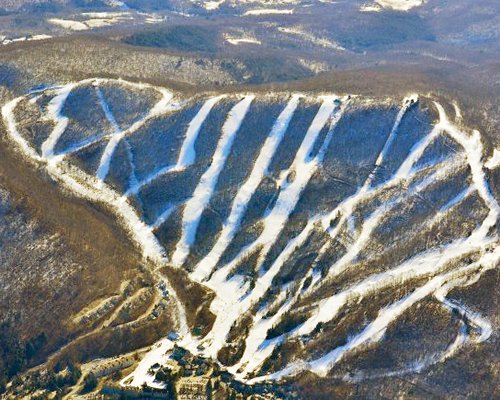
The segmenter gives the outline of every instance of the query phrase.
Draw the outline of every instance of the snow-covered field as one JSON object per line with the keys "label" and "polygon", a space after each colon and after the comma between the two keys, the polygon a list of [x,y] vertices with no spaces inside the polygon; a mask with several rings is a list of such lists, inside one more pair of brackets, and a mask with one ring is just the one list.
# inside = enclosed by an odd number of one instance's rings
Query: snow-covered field
{"label": "snow-covered field", "polygon": [[256,37],[244,36],[236,36],[228,34],[227,33],[224,37],[225,41],[233,45],[248,44],[253,44],[260,45],[261,41],[260,40],[255,38]]}
{"label": "snow-covered field", "polygon": [[[161,265],[188,270],[191,279],[209,287],[216,295],[210,307],[216,318],[210,332],[203,337],[192,337],[183,306],[169,286],[178,311],[179,344],[196,354],[216,358],[221,350],[232,344],[231,333],[245,315],[249,318],[240,336],[245,345],[240,358],[229,368],[239,379],[250,382],[287,377],[305,370],[324,376],[348,356],[383,341],[388,327],[422,299],[434,298],[446,312],[461,315],[460,328],[454,341],[437,353],[429,354],[422,362],[386,373],[395,375],[419,370],[447,359],[467,345],[486,341],[492,333],[491,324],[474,310],[447,296],[453,288],[474,284],[485,271],[499,266],[500,249],[495,228],[500,216],[500,205],[490,190],[487,170],[499,167],[499,150],[486,161],[480,132],[465,129],[451,120],[440,103],[428,101],[439,117],[417,135],[419,96],[411,93],[399,103],[383,109],[384,101],[332,94],[276,93],[264,101],[279,103],[281,108],[270,124],[245,125],[254,117],[264,121],[268,115],[255,114],[262,96],[250,93],[200,96],[199,105],[190,120],[172,131],[152,132],[176,150],[177,158],[172,164],[157,160],[158,168],[145,177],[137,180],[136,156],[139,150],[148,150],[149,142],[131,142],[155,122],[177,115],[187,103],[180,93],[154,86],[102,79],[90,79],[44,90],[51,99],[47,106],[37,104],[39,93],[26,94],[3,105],[2,114],[11,140],[31,161],[45,166],[55,180],[78,196],[108,205],[146,256]],[[379,293],[391,292],[391,288],[406,288],[405,294],[378,306],[376,316],[351,334],[342,345],[315,350],[315,356],[309,356],[309,347],[322,338],[321,329],[347,310],[355,310],[358,303]],[[71,95],[79,88],[90,88],[97,98],[97,110],[113,131],[103,135],[96,126],[96,135],[58,150],[57,146],[75,121],[68,119]],[[139,197],[145,205],[150,199],[142,196],[144,190],[164,180],[196,170],[201,165],[207,165],[196,177],[192,192],[176,205],[167,199],[155,222],[148,225],[132,197]],[[475,224],[471,230],[460,231],[384,265],[377,256],[393,251],[400,244],[452,222],[466,206]],[[159,100],[126,127],[119,123],[119,105],[106,98],[104,85],[125,89],[138,96],[144,89],[156,93]],[[165,337],[148,352],[135,371],[121,382],[125,385],[140,386],[145,382],[152,387],[160,385],[148,371],[152,364],[165,362],[174,343]],[[54,123],[50,134],[38,148],[24,132],[18,110],[20,106],[37,107],[45,120]],[[334,167],[350,162],[353,175],[361,176],[339,200],[314,194],[325,184],[336,185],[345,180]],[[282,345],[299,342],[302,346],[293,361],[264,373],[260,369]],[[227,103],[230,107],[224,117],[212,152],[200,147],[212,117]],[[257,130],[263,131],[265,138],[257,147],[250,165],[245,165],[245,157],[234,164],[233,156],[244,131],[250,153]],[[93,175],[72,164],[71,158],[98,145],[103,145]],[[361,118],[369,109],[388,122],[380,129],[373,122],[365,132],[349,132],[349,118]],[[207,248],[197,247],[208,211],[222,220]],[[231,175],[231,194],[217,212],[213,200],[219,193],[230,169],[246,168],[241,177]],[[117,192],[109,178],[118,159],[129,171],[124,192]],[[270,331],[299,310],[303,318],[290,329],[270,337]],[[163,243],[157,230],[177,223],[180,232],[173,243]],[[458,148],[442,158],[432,156],[445,137]],[[399,243],[384,243],[380,249],[377,239],[394,231],[400,234]],[[442,186],[444,194],[432,199],[433,209],[420,208],[422,198],[435,196]],[[393,216],[401,216],[411,228],[399,228]],[[305,263],[293,264],[303,254],[313,254]],[[272,196],[265,198],[264,182],[272,186]],[[256,221],[244,219],[258,208]],[[452,184],[465,173],[464,186]],[[361,268],[363,260],[374,264],[368,270]],[[343,278],[345,283],[336,290],[329,289]],[[286,270],[293,274],[291,282],[283,279]],[[267,200],[263,204],[255,203],[257,194]],[[356,134],[364,134],[360,143],[354,144]],[[122,144],[126,152],[122,159],[118,155]],[[243,272],[246,266],[253,271],[250,275]],[[180,138],[177,146],[172,132]]]}
{"label": "snow-covered field", "polygon": [[292,26],[290,27],[279,27],[277,28],[279,32],[299,37],[306,41],[318,46],[339,51],[345,51],[345,48],[330,39],[323,37],[318,37],[311,33],[307,31],[302,27],[298,26]]}
{"label": "snow-covered field", "polygon": [[29,36],[31,35],[12,38],[8,38],[4,36],[0,36],[0,43],[3,45],[7,45],[13,43],[27,41],[31,41],[46,40],[51,38],[52,36],[44,34],[38,34],[40,35],[35,35]]}
{"label": "snow-covered field", "polygon": [[127,12],[92,12],[90,13],[82,13],[79,20],[56,18],[52,18],[48,19],[48,22],[62,28],[74,31],[79,31],[115,25],[125,21],[133,19],[131,13]]}
{"label": "snow-covered field", "polygon": [[385,9],[406,12],[419,7],[423,6],[426,2],[426,0],[376,0],[372,3],[366,3],[361,5],[360,11],[365,12],[380,12]]}

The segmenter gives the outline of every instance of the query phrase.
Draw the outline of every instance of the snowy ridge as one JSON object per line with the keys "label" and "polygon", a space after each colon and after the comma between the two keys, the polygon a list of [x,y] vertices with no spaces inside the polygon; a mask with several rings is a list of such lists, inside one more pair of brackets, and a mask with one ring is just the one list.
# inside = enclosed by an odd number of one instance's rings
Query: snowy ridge
{"label": "snowy ridge", "polygon": [[[169,264],[173,267],[191,269],[190,278],[210,288],[216,296],[209,306],[216,318],[209,332],[203,337],[191,336],[184,308],[172,288],[168,287],[177,309],[179,344],[194,353],[217,359],[222,349],[234,345],[231,333],[246,315],[247,324],[239,339],[244,345],[239,358],[227,367],[237,378],[250,383],[283,378],[308,370],[325,377],[342,360],[382,341],[388,328],[415,304],[432,296],[449,312],[460,316],[460,328],[455,340],[440,353],[427,356],[400,370],[380,372],[356,372],[346,379],[352,380],[417,372],[453,356],[465,345],[487,341],[493,330],[491,323],[468,306],[447,296],[453,288],[471,285],[486,271],[499,266],[500,252],[495,228],[500,216],[500,207],[488,184],[488,169],[496,168],[497,150],[486,162],[480,132],[463,132],[450,122],[442,105],[433,103],[440,117],[431,127],[411,142],[391,176],[375,186],[374,181],[406,138],[401,132],[403,119],[413,117],[410,112],[421,100],[415,95],[404,98],[394,121],[383,134],[383,140],[373,156],[372,164],[357,187],[322,212],[312,211],[279,249],[274,251],[315,178],[330,168],[327,156],[335,156],[341,118],[357,107],[357,99],[349,96],[286,94],[286,103],[260,147],[246,177],[236,184],[236,195],[228,202],[228,212],[209,249],[192,265],[187,265],[196,240],[202,214],[211,204],[221,174],[233,149],[233,143],[257,95],[244,94],[224,118],[208,168],[202,171],[192,193],[187,198],[163,201],[152,223],[148,224],[131,198],[165,174],[189,170],[199,164],[195,145],[214,106],[225,99],[226,95],[206,97],[202,106],[187,126],[172,165],[151,171],[142,181],[137,181],[134,142],[128,139],[154,118],[160,118],[178,110],[172,100],[177,95],[167,89],[106,79],[90,79],[45,90],[53,96],[43,117],[54,122],[54,127],[39,149],[23,135],[17,108],[26,100],[36,107],[37,94],[31,93],[17,98],[2,106],[2,116],[12,143],[29,159],[45,167],[54,180],[76,195],[106,205],[112,210],[147,258],[161,266]],[[379,249],[372,250],[382,229],[389,229],[395,214],[411,219],[414,207],[425,217],[408,235],[415,235],[418,230],[431,230],[450,219],[468,200],[475,200],[484,209],[473,228],[377,270],[357,271],[361,261],[375,262]],[[318,338],[318,328],[333,321],[345,310],[355,310],[360,301],[395,287],[408,287],[406,294],[381,306],[373,319],[361,327],[340,346],[324,349],[318,357],[299,352],[292,363],[264,372],[260,371],[282,344],[301,342],[304,349]],[[105,118],[114,131],[110,135],[99,132],[89,138],[77,138],[57,154],[55,148],[65,134],[69,121],[63,112],[68,97],[74,89],[86,85],[93,86]],[[147,113],[127,127],[120,127],[109,101],[99,89],[102,84],[117,84],[130,90],[147,87],[158,92],[161,98]],[[257,222],[259,230],[229,258],[225,255],[245,228],[244,221],[254,195],[266,178],[275,184],[273,202],[268,202]],[[125,385],[162,387],[147,371],[152,364],[166,361],[174,343],[164,337],[146,355],[134,372],[121,382]],[[299,107],[306,108],[315,102],[319,107],[301,136],[287,167],[279,171],[271,171],[271,165],[287,142]],[[126,151],[122,161],[131,168],[123,194],[118,192],[106,182],[116,148],[123,139]],[[429,209],[418,210],[420,200],[441,185],[458,177],[460,173],[467,173],[467,181]],[[70,157],[96,143],[106,144],[92,175],[73,165]],[[445,135],[461,148],[443,160],[417,164],[439,139]],[[171,255],[157,234],[159,228],[179,213],[180,234],[170,246]],[[305,250],[314,253],[290,282],[278,279]],[[292,328],[270,336],[271,331],[297,311],[304,317]],[[239,271],[250,260],[254,281]],[[328,255],[341,244],[339,256],[331,260]],[[392,251],[399,243],[387,243],[383,251]],[[327,289],[339,282],[343,282],[334,292]],[[169,282],[156,271],[159,279]]]}

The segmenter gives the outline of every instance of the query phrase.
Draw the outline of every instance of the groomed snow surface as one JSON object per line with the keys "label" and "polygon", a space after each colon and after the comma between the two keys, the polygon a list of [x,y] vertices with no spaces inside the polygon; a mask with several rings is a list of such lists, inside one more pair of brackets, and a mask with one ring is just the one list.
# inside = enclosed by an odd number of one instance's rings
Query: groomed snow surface
{"label": "groomed snow surface", "polygon": [[[203,338],[192,338],[183,306],[172,289],[168,288],[177,309],[179,344],[194,353],[214,358],[225,345],[231,328],[243,314],[257,305],[273,286],[273,281],[294,254],[306,245],[313,234],[321,232],[328,236],[315,259],[294,286],[277,287],[279,293],[275,299],[258,310],[247,327],[245,350],[240,360],[229,369],[237,378],[250,383],[283,378],[307,370],[324,377],[345,357],[383,340],[386,329],[411,307],[427,297],[434,297],[447,310],[461,316],[461,329],[446,350],[400,370],[385,373],[395,375],[420,371],[435,363],[444,361],[469,343],[479,343],[488,339],[492,332],[491,323],[467,306],[446,296],[454,287],[467,286],[477,281],[484,272],[497,266],[500,259],[500,251],[494,227],[500,217],[500,208],[489,187],[486,170],[498,168],[500,156],[498,150],[486,161],[479,131],[464,132],[450,122],[442,106],[434,103],[440,118],[431,130],[414,143],[392,176],[382,183],[374,186],[374,178],[385,165],[398,140],[402,122],[419,101],[417,94],[405,98],[364,182],[350,195],[326,212],[309,216],[301,230],[293,235],[264,272],[261,268],[289,221],[313,176],[322,171],[324,159],[336,135],[338,123],[356,99],[334,95],[313,96],[298,93],[287,95],[287,101],[268,133],[247,175],[239,186],[227,216],[209,252],[191,269],[190,278],[207,286],[216,294],[210,308],[216,317],[211,331]],[[46,117],[54,122],[53,130],[41,147],[41,157],[19,132],[16,108],[32,94],[14,99],[2,107],[2,115],[12,142],[33,162],[44,164],[55,180],[78,196],[108,205],[144,252],[144,256],[162,266],[169,256],[154,234],[177,208],[181,208],[182,230],[171,256],[171,265],[183,269],[193,247],[203,211],[209,206],[221,174],[232,151],[235,139],[257,95],[243,93],[226,116],[208,167],[202,174],[192,194],[182,205],[167,203],[156,221],[150,225],[145,224],[129,201],[130,197],[163,175],[186,170],[197,163],[195,146],[204,122],[224,95],[208,97],[186,128],[175,164],[155,171],[139,183],[135,177],[134,150],[127,139],[152,119],[176,111],[175,94],[167,89],[104,79],[90,79],[46,90],[53,96],[48,105]],[[369,245],[374,232],[395,209],[436,183],[445,181],[463,165],[469,165],[470,181],[441,206],[425,224],[430,227],[440,223],[471,196],[478,196],[487,209],[487,215],[467,237],[460,237],[418,253],[386,271],[375,272],[348,284],[337,292],[314,302],[304,321],[291,331],[270,340],[266,339],[269,330],[274,327],[304,298],[310,296],[348,270]],[[361,299],[417,279],[424,281],[407,295],[380,309],[377,316],[362,329],[350,336],[344,345],[325,350],[320,357],[298,359],[284,368],[266,375],[259,374],[260,367],[278,345],[300,337],[309,337],[321,323],[332,321],[352,299]],[[259,221],[263,230],[229,262],[221,265],[223,255],[242,228],[241,224],[253,195],[263,180],[268,177],[271,164],[281,145],[286,142],[290,124],[299,106],[314,103],[318,105],[316,113],[306,131],[289,167],[281,171],[276,199]],[[93,85],[102,111],[113,130],[112,134],[95,138],[84,144],[67,148],[55,155],[55,149],[68,125],[68,118],[62,113],[71,90],[85,85]],[[130,88],[155,89],[160,95],[160,100],[142,117],[128,127],[120,128],[99,86],[110,82]],[[136,370],[122,381],[122,385],[161,387],[147,371],[155,363],[165,363],[174,342],[164,337],[146,353]],[[126,193],[118,193],[105,183],[116,148],[124,140],[132,173]],[[434,171],[419,179],[424,170],[416,166],[425,151],[443,134],[452,139],[461,147],[461,152],[430,166]],[[67,156],[101,141],[106,144],[94,177],[68,163]],[[332,263],[323,277],[313,269],[346,228],[352,236],[342,257]],[[359,206],[396,187],[406,188],[380,202],[356,227],[353,217]],[[256,256],[256,282],[253,286],[234,271],[250,256]],[[475,261],[460,263],[468,254],[478,254]],[[346,379],[362,379],[371,375],[359,372]],[[275,312],[265,316],[272,307]]]}

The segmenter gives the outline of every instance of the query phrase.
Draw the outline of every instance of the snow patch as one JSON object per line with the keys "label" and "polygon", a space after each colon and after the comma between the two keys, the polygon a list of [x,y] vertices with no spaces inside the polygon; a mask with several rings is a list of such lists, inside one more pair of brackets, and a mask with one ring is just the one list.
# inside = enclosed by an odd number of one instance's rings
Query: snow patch
{"label": "snow patch", "polygon": [[244,16],[251,16],[270,15],[290,15],[294,13],[294,9],[251,9],[253,10],[248,10],[243,13]]}

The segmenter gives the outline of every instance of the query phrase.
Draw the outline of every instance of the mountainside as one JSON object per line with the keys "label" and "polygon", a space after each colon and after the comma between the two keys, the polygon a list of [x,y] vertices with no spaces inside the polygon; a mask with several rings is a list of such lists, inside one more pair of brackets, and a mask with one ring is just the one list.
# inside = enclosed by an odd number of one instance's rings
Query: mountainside
{"label": "mountainside", "polygon": [[500,264],[499,260],[500,170],[500,1],[494,0],[64,0],[0,0],[0,399],[9,399],[252,399],[500,399]]}
{"label": "mountainside", "polygon": [[[121,383],[125,387],[166,387],[150,368],[166,362],[179,346],[195,355],[215,361],[246,384],[287,379],[306,372],[351,383],[426,371],[461,353],[498,343],[498,310],[493,304],[477,303],[474,291],[489,297],[483,277],[494,275],[499,262],[498,150],[493,154],[488,139],[465,123],[459,105],[433,95],[408,94],[405,98],[381,98],[344,94],[270,91],[185,94],[168,88],[117,80],[93,78],[59,86],[43,87],[9,101],[1,108],[9,144],[56,182],[61,189],[112,212],[147,260],[144,272],[153,283],[122,284],[123,302],[115,295],[87,305],[73,320],[78,327],[108,315],[96,328],[134,324],[166,310],[173,320],[161,329],[163,337]],[[155,296],[150,309],[134,301],[142,296]],[[492,388],[497,374],[485,378]],[[128,318],[120,317],[126,308]]]}

